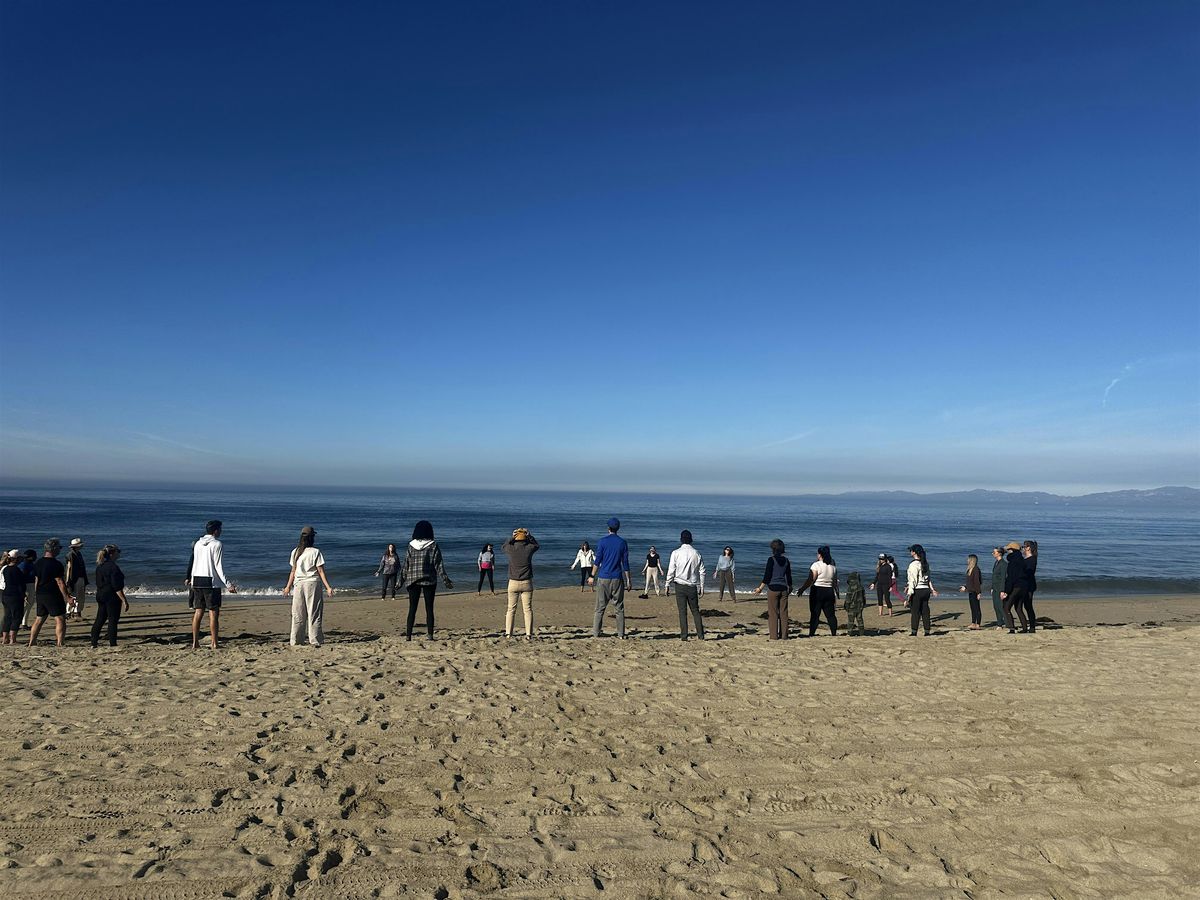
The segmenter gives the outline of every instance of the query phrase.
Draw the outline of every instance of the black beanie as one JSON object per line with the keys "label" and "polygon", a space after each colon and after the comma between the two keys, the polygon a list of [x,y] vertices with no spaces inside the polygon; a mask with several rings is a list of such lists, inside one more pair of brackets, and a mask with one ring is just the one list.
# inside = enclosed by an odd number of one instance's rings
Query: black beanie
{"label": "black beanie", "polygon": [[680,540],[682,544],[691,544],[693,540],[692,535],[690,531],[685,529],[681,532],[680,536]]}

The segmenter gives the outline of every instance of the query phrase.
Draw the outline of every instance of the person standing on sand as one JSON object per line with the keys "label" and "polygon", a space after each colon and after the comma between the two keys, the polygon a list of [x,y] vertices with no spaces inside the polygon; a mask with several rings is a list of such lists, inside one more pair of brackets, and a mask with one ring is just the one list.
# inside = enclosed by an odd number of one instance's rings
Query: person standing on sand
{"label": "person standing on sand", "polygon": [[910,636],[917,636],[918,623],[922,623],[925,637],[931,634],[930,598],[938,595],[931,580],[931,575],[926,553],[922,545],[914,544],[908,548],[912,559],[907,572],[907,591],[911,613]]}
{"label": "person standing on sand", "polygon": [[[577,566],[581,572],[580,582],[581,592],[588,590],[588,584],[593,572],[595,560],[595,555],[587,541],[583,541],[571,567],[572,572]],[[594,586],[590,590],[595,591]]]}
{"label": "person standing on sand", "polygon": [[847,594],[844,606],[848,620],[847,628],[851,636],[860,636],[865,634],[865,627],[863,619],[863,610],[866,604],[866,594],[863,588],[861,577],[858,572],[851,572],[848,577]]}
{"label": "person standing on sand", "polygon": [[[879,616],[892,615],[892,603],[890,597],[892,583],[894,579],[894,570],[885,553],[879,553],[875,573],[875,581],[869,586],[876,594],[878,612]],[[885,604],[887,612],[884,612]]]}
{"label": "person standing on sand", "polygon": [[383,579],[382,584],[381,599],[386,598],[390,587],[391,598],[395,599],[397,582],[400,563],[395,544],[389,543],[381,559],[375,575]]}
{"label": "person standing on sand", "polygon": [[14,549],[5,554],[0,563],[0,580],[3,584],[0,594],[3,606],[3,622],[0,626],[0,645],[15,645],[23,611],[26,592],[26,583],[24,574],[20,566],[21,551]]}
{"label": "person standing on sand", "polygon": [[651,546],[647,555],[643,571],[645,578],[645,585],[644,596],[648,597],[649,595],[651,584],[653,584],[655,596],[660,596],[659,577],[661,573],[661,559],[654,546]]}
{"label": "person standing on sand", "polygon": [[21,627],[27,628],[31,625],[30,615],[35,612],[36,603],[35,582],[35,567],[37,560],[37,552],[32,549],[26,549],[19,565],[25,580],[25,599],[23,615],[20,621]]}
{"label": "person standing on sand", "polygon": [[97,611],[91,630],[91,645],[94,650],[98,647],[101,631],[107,622],[107,639],[109,646],[116,647],[118,625],[122,611],[128,612],[129,605],[125,592],[125,578],[117,563],[121,550],[115,545],[109,544],[98,552],[95,579]]}
{"label": "person standing on sand", "polygon": [[502,550],[509,559],[508,569],[507,602],[505,632],[506,637],[512,637],[514,621],[518,600],[522,606],[526,636],[526,640],[533,640],[533,571],[532,558],[540,546],[526,528],[516,528],[511,536],[502,546]]}
{"label": "person standing on sand", "polygon": [[477,557],[477,567],[479,571],[479,577],[477,587],[477,597],[481,594],[482,585],[486,577],[489,584],[489,589],[492,595],[495,595],[494,577],[495,563],[495,553],[491,544],[485,544]]}
{"label": "person standing on sand", "polygon": [[967,558],[967,567],[964,584],[960,588],[960,592],[967,592],[971,614],[971,621],[970,630],[979,630],[981,626],[981,611],[979,598],[982,588],[982,578],[978,563],[978,556],[971,553]]}
{"label": "person standing on sand", "polygon": [[765,588],[767,592],[768,640],[783,640],[789,638],[788,598],[792,592],[793,582],[790,560],[785,556],[785,546],[782,540],[776,539],[770,542],[771,555],[767,562],[762,581],[752,593],[761,594]]}
{"label": "person standing on sand", "polygon": [[223,546],[220,540],[223,524],[220,520],[210,520],[205,527],[205,534],[193,544],[190,570],[189,587],[193,609],[191,650],[199,650],[200,630],[205,611],[208,612],[211,646],[215,651],[219,646],[219,621],[223,590],[227,589],[232,594],[236,593],[236,587],[230,584],[223,571]]}
{"label": "person standing on sand", "polygon": [[1007,571],[1007,562],[1002,548],[994,547],[992,553],[994,561],[990,585],[994,612],[996,617],[995,621],[996,627],[1004,627],[1005,623],[1004,603],[1002,596],[1005,589],[1005,582]]}
{"label": "person standing on sand", "polygon": [[683,641],[688,641],[688,610],[691,610],[697,636],[702,641],[705,637],[704,627],[698,599],[703,595],[705,571],[702,556],[693,548],[693,538],[691,532],[685,529],[680,534],[680,547],[671,553],[666,578],[666,584],[674,586],[680,625],[680,636]]}
{"label": "person standing on sand", "polygon": [[82,620],[88,585],[90,584],[87,573],[87,565],[82,553],[84,542],[81,538],[77,537],[71,540],[68,555],[64,562],[65,570],[65,581],[72,600],[68,605],[68,616],[77,621]]}
{"label": "person standing on sand", "polygon": [[628,544],[618,534],[621,522],[614,516],[607,521],[608,534],[599,541],[595,553],[595,559],[589,583],[598,587],[593,626],[593,637],[602,637],[603,618],[610,602],[615,608],[617,620],[618,639],[625,640],[625,620],[624,597],[626,590],[632,591],[632,581],[628,556]]}
{"label": "person standing on sand", "polygon": [[409,609],[406,624],[406,640],[411,641],[418,603],[423,594],[427,620],[426,624],[428,639],[433,639],[435,630],[434,601],[439,577],[447,589],[452,589],[453,585],[444,568],[442,554],[435,540],[432,524],[424,519],[415,524],[400,577],[400,587],[407,587],[409,598]]}
{"label": "person standing on sand", "polygon": [[815,635],[823,612],[833,637],[837,635],[836,601],[838,597],[838,587],[837,569],[828,546],[823,545],[817,549],[817,555],[804,584],[796,594],[801,595],[811,588],[809,603],[810,607],[809,638]]}
{"label": "person standing on sand", "polygon": [[1021,623],[1021,633],[1029,632],[1024,602],[1024,595],[1027,590],[1026,564],[1022,554],[1020,545],[1014,541],[1005,544],[1006,562],[1005,588],[1001,595],[1009,634],[1016,633],[1013,611],[1015,609]]}
{"label": "person standing on sand", "polygon": [[1036,629],[1036,615],[1034,610],[1033,599],[1037,589],[1036,571],[1038,559],[1038,546],[1036,541],[1027,540],[1022,543],[1022,554],[1025,560],[1027,588],[1027,593],[1023,600],[1023,604],[1027,614],[1028,624],[1028,632],[1033,633]]}
{"label": "person standing on sand", "polygon": [[718,558],[715,574],[719,593],[719,600],[723,600],[725,590],[728,588],[732,602],[736,602],[734,552],[731,546],[726,546]]}
{"label": "person standing on sand", "polygon": [[55,619],[56,646],[62,647],[65,641],[67,608],[71,598],[65,580],[65,568],[57,558],[62,549],[61,542],[56,538],[50,538],[44,544],[44,555],[34,566],[36,605],[36,616],[32,625],[28,645],[34,646],[42,626],[47,618],[51,617]]}
{"label": "person standing on sand", "polygon": [[289,563],[291,567],[288,578],[282,593],[286,596],[294,590],[290,639],[290,646],[299,646],[306,635],[308,643],[314,647],[321,647],[323,643],[323,598],[321,590],[322,583],[328,595],[333,596],[335,590],[328,584],[323,554],[315,545],[316,532],[313,526],[304,526],[301,531],[297,546],[291,553]]}

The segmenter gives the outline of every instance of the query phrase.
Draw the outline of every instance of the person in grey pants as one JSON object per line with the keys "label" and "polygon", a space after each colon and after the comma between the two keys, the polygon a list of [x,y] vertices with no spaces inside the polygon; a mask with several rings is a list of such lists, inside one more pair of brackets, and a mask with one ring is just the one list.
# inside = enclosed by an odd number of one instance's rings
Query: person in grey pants
{"label": "person in grey pants", "polygon": [[682,530],[680,537],[680,547],[671,553],[667,576],[667,584],[674,586],[680,625],[680,636],[683,641],[688,641],[688,623],[687,614],[690,607],[698,639],[704,640],[705,633],[698,600],[703,593],[703,586],[705,571],[702,558],[692,545],[693,538],[689,530]]}
{"label": "person in grey pants", "polygon": [[991,591],[997,627],[1006,627],[1006,618],[1004,612],[1004,604],[1001,595],[1005,588],[1005,582],[1007,575],[1008,564],[1002,549],[996,546],[992,551],[994,559],[991,581]]}
{"label": "person in grey pants", "polygon": [[628,544],[617,533],[621,524],[615,516],[608,520],[608,534],[597,543],[592,577],[588,580],[598,586],[593,628],[593,637],[600,637],[605,613],[610,602],[616,608],[618,638],[625,639],[624,595],[626,590],[632,590],[632,580],[628,556]]}

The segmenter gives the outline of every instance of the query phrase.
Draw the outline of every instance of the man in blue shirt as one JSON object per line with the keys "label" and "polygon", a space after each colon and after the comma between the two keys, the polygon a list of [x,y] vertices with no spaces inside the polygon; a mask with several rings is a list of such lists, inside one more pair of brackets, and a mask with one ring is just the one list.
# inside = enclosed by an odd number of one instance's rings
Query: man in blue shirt
{"label": "man in blue shirt", "polygon": [[588,581],[598,584],[594,621],[593,636],[600,637],[605,613],[610,602],[615,606],[619,639],[625,639],[624,593],[632,588],[627,542],[617,534],[621,522],[615,517],[608,520],[608,534],[597,543],[592,577]]}

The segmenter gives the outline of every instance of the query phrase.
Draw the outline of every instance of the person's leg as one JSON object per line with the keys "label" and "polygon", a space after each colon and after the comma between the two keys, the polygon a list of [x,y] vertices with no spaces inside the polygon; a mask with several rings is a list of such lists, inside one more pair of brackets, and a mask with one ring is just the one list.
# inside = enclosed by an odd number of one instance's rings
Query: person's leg
{"label": "person's leg", "polygon": [[931,592],[927,590],[923,592],[921,601],[922,621],[924,633],[929,636],[931,629],[931,613],[930,604]]}
{"label": "person's leg", "polygon": [[506,636],[511,637],[513,633],[513,625],[518,602],[519,592],[519,582],[509,579],[507,587],[507,602],[504,632]]}
{"label": "person's leg", "polygon": [[660,596],[661,595],[660,582],[660,574],[662,574],[660,569],[657,568],[653,570],[653,579],[655,595]]}
{"label": "person's leg", "polygon": [[1026,592],[1023,587],[1017,587],[1010,596],[1013,600],[1013,607],[1020,621],[1022,631],[1028,631],[1028,622],[1025,607],[1025,596]]}
{"label": "person's leg", "polygon": [[492,594],[495,594],[494,573],[494,568],[487,569],[487,574],[489,586],[489,589]]}
{"label": "person's leg", "polygon": [[768,638],[768,640],[775,640],[779,638],[779,604],[781,592],[768,589],[767,594]]}
{"label": "person's leg", "polygon": [[76,583],[76,591],[74,595],[77,602],[77,618],[82,620],[84,616],[85,604],[87,596],[87,582],[80,578]]}
{"label": "person's leg", "polygon": [[408,584],[409,602],[409,609],[406,622],[406,639],[411,640],[417,608],[420,600],[421,589],[421,585]]}
{"label": "person's leg", "polygon": [[308,604],[307,591],[308,583],[302,582],[296,582],[293,587],[291,613],[290,646],[300,646],[303,642],[304,633],[307,629],[308,615]]}
{"label": "person's leg", "polygon": [[96,608],[96,615],[91,630],[91,644],[93,648],[97,646],[102,629],[108,617],[108,602],[97,599]]}
{"label": "person's leg", "polygon": [[995,615],[995,624],[1003,628],[1005,624],[1005,619],[1004,604],[1000,597],[1000,592],[993,590],[992,595],[993,608]]}
{"label": "person's leg", "polygon": [[688,604],[691,610],[697,636],[698,640],[704,640],[705,634],[703,622],[699,604],[699,599],[698,590],[694,589],[688,601]]}
{"label": "person's leg", "polygon": [[789,604],[791,590],[786,588],[780,593],[779,608],[779,634],[780,638],[785,640],[790,638],[790,627]]}
{"label": "person's leg", "polygon": [[920,618],[920,614],[919,605],[916,599],[918,595],[914,592],[910,605],[910,633],[916,636]]}
{"label": "person's leg", "polygon": [[836,613],[836,594],[832,588],[827,588],[822,590],[822,610],[830,627],[831,635],[836,636],[837,632],[838,624]]}
{"label": "person's leg", "polygon": [[688,601],[688,597],[691,590],[691,586],[676,582],[675,587],[675,595],[677,606],[677,610],[680,627],[680,636],[682,640],[687,640],[688,634],[687,613]]}
{"label": "person's leg", "polygon": [[1023,598],[1023,605],[1027,614],[1028,622],[1028,629],[1032,632],[1036,630],[1036,617],[1033,604],[1033,592],[1027,591]]}
{"label": "person's leg", "polygon": [[27,585],[25,598],[24,611],[21,622],[21,627],[29,627],[31,623],[31,614],[35,613],[36,597],[34,589],[34,585],[31,583]]}
{"label": "person's leg", "polygon": [[199,638],[200,628],[204,612],[202,606],[198,606],[193,610],[192,629],[192,650],[198,649],[199,645]]}
{"label": "person's leg", "polygon": [[29,637],[28,646],[32,647],[36,642],[41,629],[46,617],[41,615],[36,615],[32,624]]}
{"label": "person's leg", "polygon": [[429,639],[433,639],[435,631],[434,602],[437,588],[436,584],[424,585],[424,600],[427,619],[427,632]]}
{"label": "person's leg", "polygon": [[581,592],[585,591],[587,587],[587,581],[589,569],[585,566],[581,566],[580,571],[580,584]]}
{"label": "person's leg", "polygon": [[533,637],[533,596],[532,581],[528,582],[529,587],[521,593],[522,608],[526,635],[529,639]]}
{"label": "person's leg", "polygon": [[219,647],[219,633],[220,629],[219,625],[220,613],[219,607],[209,609],[210,642],[211,648],[215,650]]}
{"label": "person's leg", "polygon": [[117,646],[117,638],[118,626],[122,612],[122,607],[119,599],[114,599],[109,601],[107,639],[110,646]]}
{"label": "person's leg", "polygon": [[609,603],[613,585],[613,579],[597,579],[593,631],[593,636],[598,637],[602,635],[603,620]]}
{"label": "person's leg", "polygon": [[308,632],[309,644],[320,647],[324,642],[323,625],[323,608],[324,590],[323,585],[318,582],[312,582],[314,590],[309,605]]}
{"label": "person's leg", "polygon": [[979,593],[969,592],[968,596],[971,613],[971,619],[972,625],[977,626],[981,625],[981,618],[982,614],[979,599]]}
{"label": "person's leg", "polygon": [[616,612],[618,635],[621,639],[625,638],[626,633],[625,624],[625,592],[626,588],[624,578],[618,578],[613,601]]}
{"label": "person's leg", "polygon": [[10,633],[15,631],[16,620],[14,614],[15,607],[23,601],[23,597],[12,599],[5,597],[3,599],[3,622],[0,626],[0,633],[3,637],[3,643],[8,645]]}
{"label": "person's leg", "polygon": [[61,647],[65,644],[66,624],[66,616],[55,616],[55,627],[56,645]]}
{"label": "person's leg", "polygon": [[809,606],[810,610],[809,631],[810,638],[815,635],[819,623],[821,607],[821,602],[818,594],[818,590],[814,587],[810,587],[809,592]]}

